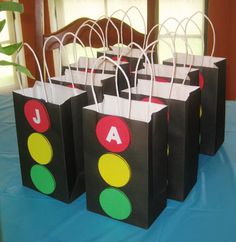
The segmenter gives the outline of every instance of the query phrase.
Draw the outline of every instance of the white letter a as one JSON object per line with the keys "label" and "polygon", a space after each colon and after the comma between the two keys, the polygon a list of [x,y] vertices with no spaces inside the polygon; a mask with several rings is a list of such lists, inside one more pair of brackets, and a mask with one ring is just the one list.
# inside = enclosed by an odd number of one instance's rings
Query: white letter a
{"label": "white letter a", "polygon": [[110,144],[111,140],[115,140],[117,144],[121,144],[122,143],[118,132],[116,128],[117,127],[111,126],[111,128],[106,138],[106,139]]}

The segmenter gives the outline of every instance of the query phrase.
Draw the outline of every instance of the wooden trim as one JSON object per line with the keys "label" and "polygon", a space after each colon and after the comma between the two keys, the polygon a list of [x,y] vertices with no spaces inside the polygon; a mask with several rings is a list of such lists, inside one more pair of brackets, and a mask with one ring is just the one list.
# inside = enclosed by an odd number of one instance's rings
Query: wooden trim
{"label": "wooden trim", "polygon": [[[55,32],[48,35],[44,35],[44,42],[49,36],[53,35],[57,37],[61,40],[63,36],[66,32],[70,32],[75,33],[79,26],[80,26],[86,21],[92,19],[86,18],[79,18],[63,28]],[[86,26],[78,33],[78,36],[81,40],[85,46],[89,46],[89,35],[91,28],[90,28]],[[116,31],[113,27],[109,27],[108,30],[108,35],[109,37],[108,42],[109,40],[108,45],[112,45],[117,43],[117,35]],[[123,23],[123,33],[124,38],[123,40],[124,44],[129,44],[130,42],[130,36],[124,33],[129,33],[130,31],[130,27],[127,23]],[[135,42],[142,45],[143,43],[144,38],[144,34],[141,33],[133,29],[133,37]],[[103,46],[100,39],[99,38],[94,32],[92,35],[92,39],[91,43],[92,47],[97,48],[99,48]],[[46,45],[46,50],[51,50],[55,49],[59,47],[59,43],[54,39],[50,39],[52,40],[49,40],[47,46]],[[97,23],[101,28],[103,32],[104,33],[105,33],[106,25],[108,20],[105,18],[98,20]],[[112,22],[115,24],[119,31],[120,29],[121,31],[120,24],[121,26],[121,22],[120,20],[115,18],[111,18]],[[65,39],[63,44],[67,44],[73,42],[73,37],[74,36],[70,35],[65,38]],[[99,33],[100,31],[95,25],[94,27]],[[92,25],[93,23],[88,22],[88,25]]]}
{"label": "wooden trim", "polygon": [[[24,11],[25,12],[20,15],[22,28],[22,33],[23,41],[26,42],[35,50],[36,44],[36,34],[35,27],[36,23],[35,18],[35,0],[30,1],[26,0],[20,0],[19,2],[23,4],[24,6]],[[26,65],[27,67],[36,78],[38,77],[38,73],[35,61],[33,56],[31,52],[26,48],[25,49],[25,57]],[[28,79],[28,86],[32,86],[34,82],[34,80],[30,79]]]}
{"label": "wooden trim", "polygon": [[[159,20],[159,1],[157,0],[147,0],[147,31],[149,32],[154,25],[158,24]],[[154,34],[151,34],[149,43],[153,42],[157,37],[158,33],[158,30],[156,29],[157,30],[152,33]]]}

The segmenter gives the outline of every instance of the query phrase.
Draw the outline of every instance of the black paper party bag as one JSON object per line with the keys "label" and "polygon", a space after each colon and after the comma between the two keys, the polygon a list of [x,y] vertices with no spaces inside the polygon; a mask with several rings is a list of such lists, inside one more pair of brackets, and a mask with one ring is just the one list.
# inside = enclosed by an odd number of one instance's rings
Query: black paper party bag
{"label": "black paper party bag", "polygon": [[[195,23],[192,18],[200,13],[209,22],[212,29],[213,37],[213,45],[212,49],[211,56],[199,55],[190,55],[187,53],[176,53],[176,61],[177,65],[181,66],[186,65],[190,65],[190,59],[194,58],[192,66],[199,69],[199,85],[201,89],[201,113],[200,136],[200,152],[204,154],[210,155],[214,155],[220,147],[224,141],[225,125],[225,96],[226,74],[226,58],[216,57],[213,56],[215,47],[215,39],[216,39],[214,27],[211,21],[208,16],[203,13],[198,11],[191,16],[187,21],[185,28],[185,34],[187,29],[187,27],[190,22]],[[172,64],[173,60],[169,59],[162,62],[165,64]]]}
{"label": "black paper party bag", "polygon": [[[105,95],[103,101],[98,104],[95,96],[95,104],[85,107],[83,111],[85,164],[86,184],[87,206],[88,210],[128,223],[141,227],[148,228],[155,219],[166,206],[166,165],[167,119],[166,106],[162,105],[129,100],[115,96]],[[115,63],[107,57],[100,57],[108,60]],[[119,67],[123,74],[123,70]]]}
{"label": "black paper party bag", "polygon": [[[81,164],[82,160],[76,159],[76,155],[74,149],[74,132],[73,117],[79,116],[84,105],[85,107],[87,100],[86,94],[84,91],[50,83],[44,83],[38,61],[34,53],[40,72],[41,82],[36,81],[32,88],[26,88],[14,91],[13,94],[15,115],[17,135],[19,151],[22,179],[23,185],[62,201],[69,203],[81,194],[84,190],[84,172]],[[82,117],[76,125],[82,127]]]}
{"label": "black paper party bag", "polygon": [[[184,200],[191,190],[196,182],[197,178],[199,145],[198,137],[199,133],[199,120],[200,98],[200,91],[199,87],[186,85],[182,84],[174,83],[174,79],[176,72],[175,67],[175,63],[167,76],[171,76],[171,82],[156,82],[154,76],[154,72],[151,67],[152,67],[144,49],[143,53],[148,64],[148,70],[151,75],[148,76],[150,80],[144,79],[137,79],[138,73],[138,65],[135,74],[134,86],[131,90],[132,98],[136,100],[148,101],[150,93],[152,96],[151,102],[169,105],[168,106],[168,147],[167,151],[168,155],[168,173],[167,177],[168,181],[168,198],[179,200]],[[129,90],[123,90],[122,96],[127,97]],[[157,40],[150,44],[150,46],[159,42],[159,38]]]}
{"label": "black paper party bag", "polygon": [[[204,154],[210,155],[214,155],[217,151],[224,141],[225,125],[225,94],[226,72],[226,59],[222,58],[207,56],[196,56],[195,54],[193,67],[198,68],[200,72],[199,77],[199,82],[201,90],[201,113],[200,136],[200,152]],[[178,53],[176,55],[176,61],[177,65],[183,65],[186,61],[186,54]],[[168,59],[163,62],[165,64],[171,64],[173,59]],[[189,62],[189,57],[187,60],[187,65]]]}

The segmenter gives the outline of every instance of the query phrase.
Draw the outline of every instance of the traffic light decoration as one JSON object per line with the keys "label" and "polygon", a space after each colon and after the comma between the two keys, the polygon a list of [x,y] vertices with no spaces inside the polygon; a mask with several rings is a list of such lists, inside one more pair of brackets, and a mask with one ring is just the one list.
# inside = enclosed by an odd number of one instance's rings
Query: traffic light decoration
{"label": "traffic light decoration", "polygon": [[128,100],[113,96],[105,95],[103,102],[98,105],[103,106],[102,112],[97,112],[94,108],[95,105],[85,107],[83,111],[84,142],[87,208],[91,211],[144,228],[148,228],[155,219],[166,206],[166,165],[167,123],[166,119],[167,113],[167,109],[165,105],[151,104],[151,113],[148,122],[145,118],[148,103],[132,101],[131,108],[142,110],[137,117],[129,118],[117,115],[115,106],[119,100],[124,106],[128,107]]}
{"label": "traffic light decoration", "polygon": [[[23,185],[67,203],[70,202],[84,191],[84,181],[83,158],[81,154],[83,155],[82,138],[79,134],[82,133],[82,122],[81,111],[83,106],[86,105],[86,92],[77,90],[57,85],[53,85],[54,95],[59,95],[55,104],[50,101],[46,102],[42,99],[42,86],[37,81],[34,87],[21,90],[13,91],[15,115],[19,151],[22,179]],[[46,87],[46,91],[49,96],[51,90],[48,83],[45,83]],[[79,154],[75,152],[74,141],[78,141],[77,146],[77,150],[79,150]],[[73,123],[73,119],[79,122],[77,124]],[[53,98],[49,97],[49,101]]]}

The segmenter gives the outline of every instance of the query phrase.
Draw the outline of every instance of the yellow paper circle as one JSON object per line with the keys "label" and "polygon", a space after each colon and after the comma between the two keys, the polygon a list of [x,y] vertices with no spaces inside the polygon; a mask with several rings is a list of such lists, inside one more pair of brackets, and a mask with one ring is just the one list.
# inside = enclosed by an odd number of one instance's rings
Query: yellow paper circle
{"label": "yellow paper circle", "polygon": [[202,106],[200,106],[200,110],[199,113],[200,119],[202,116]]}
{"label": "yellow paper circle", "polygon": [[111,185],[109,186],[120,187],[124,186],[129,182],[131,175],[131,173],[129,165],[125,159],[120,156],[116,154],[109,153],[101,156],[98,162],[98,168],[101,176],[107,184]]}
{"label": "yellow paper circle", "polygon": [[39,133],[33,133],[29,136],[27,144],[29,152],[32,158],[38,163],[44,165],[48,164],[52,159],[53,154],[53,150],[51,145],[47,138],[43,135]]}

